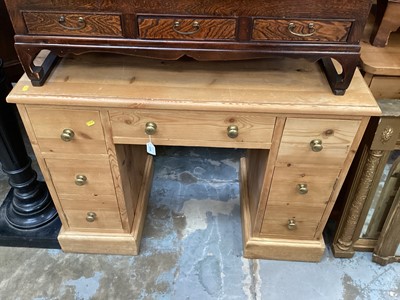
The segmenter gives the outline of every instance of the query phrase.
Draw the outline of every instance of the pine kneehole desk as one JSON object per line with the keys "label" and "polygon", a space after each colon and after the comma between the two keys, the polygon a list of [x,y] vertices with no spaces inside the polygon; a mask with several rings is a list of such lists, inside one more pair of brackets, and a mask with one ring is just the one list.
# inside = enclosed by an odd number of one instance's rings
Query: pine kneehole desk
{"label": "pine kneehole desk", "polygon": [[241,215],[244,257],[312,261],[320,260],[325,248],[322,233],[370,117],[381,113],[358,70],[345,96],[333,96],[324,75],[317,65],[301,59],[282,59],[227,62],[163,61],[104,54],[88,54],[63,58],[43,87],[32,87],[29,78],[24,75],[8,97],[8,101],[17,104],[35,153],[63,225],[59,235],[59,241],[63,250],[69,252],[120,254],[138,255],[148,196],[152,181],[152,157],[146,153],[147,133],[152,134],[152,142],[156,145],[220,147],[248,149],[240,164]]}

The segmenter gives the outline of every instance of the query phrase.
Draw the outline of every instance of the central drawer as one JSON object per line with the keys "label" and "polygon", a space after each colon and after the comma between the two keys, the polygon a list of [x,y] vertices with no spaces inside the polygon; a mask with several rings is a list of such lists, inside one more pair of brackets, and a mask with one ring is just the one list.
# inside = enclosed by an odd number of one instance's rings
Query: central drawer
{"label": "central drawer", "polygon": [[146,144],[149,140],[149,136],[144,132],[149,123],[157,124],[155,132],[150,138],[155,145],[200,146],[246,148],[270,149],[275,122],[275,118],[264,114],[250,113],[239,113],[195,111],[127,110],[111,110],[110,115],[112,127],[113,141],[118,144]]}
{"label": "central drawer", "polygon": [[188,18],[178,17],[174,18],[164,17],[138,17],[139,37],[145,39],[175,39],[182,40],[180,39],[189,40],[234,40],[236,36],[236,19],[232,18]]}

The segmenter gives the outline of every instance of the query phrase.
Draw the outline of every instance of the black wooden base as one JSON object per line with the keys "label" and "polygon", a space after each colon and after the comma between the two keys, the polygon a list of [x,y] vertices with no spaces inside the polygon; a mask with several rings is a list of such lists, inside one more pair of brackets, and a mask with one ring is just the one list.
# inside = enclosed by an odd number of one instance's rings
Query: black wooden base
{"label": "black wooden base", "polygon": [[13,227],[6,221],[5,213],[8,206],[12,200],[13,196],[13,190],[11,189],[0,208],[0,246],[22,247],[35,248],[60,249],[60,246],[58,242],[57,237],[61,227],[61,223],[58,217],[54,218],[46,224],[37,229],[23,230]]}

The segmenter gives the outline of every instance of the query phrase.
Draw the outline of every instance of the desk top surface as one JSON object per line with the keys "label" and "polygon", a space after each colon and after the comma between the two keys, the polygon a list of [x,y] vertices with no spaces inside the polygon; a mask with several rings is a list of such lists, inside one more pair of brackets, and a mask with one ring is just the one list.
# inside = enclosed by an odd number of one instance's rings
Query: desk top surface
{"label": "desk top surface", "polygon": [[258,60],[221,62],[202,62],[190,60],[180,61],[163,61],[116,55],[102,54],[87,54],[76,56],[70,56],[63,59],[42,87],[33,87],[25,74],[7,98],[9,102],[29,104],[117,108],[169,109],[209,111],[227,111],[308,114],[318,114],[359,116],[380,115],[380,110],[358,70],[344,96],[333,96],[325,76],[317,64],[300,59],[279,58]]}

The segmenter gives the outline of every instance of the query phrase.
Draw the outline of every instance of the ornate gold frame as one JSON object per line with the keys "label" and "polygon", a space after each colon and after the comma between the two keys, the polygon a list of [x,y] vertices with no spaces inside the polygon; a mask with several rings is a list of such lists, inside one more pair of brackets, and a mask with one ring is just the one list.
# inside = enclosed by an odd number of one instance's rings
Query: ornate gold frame
{"label": "ornate gold frame", "polygon": [[390,152],[400,148],[398,143],[400,130],[400,104],[399,100],[381,100],[378,101],[383,113],[382,117],[379,119],[372,120],[358,154],[358,158],[353,165],[341,195],[345,199],[346,203],[332,246],[332,250],[335,257],[348,258],[352,257],[356,250],[363,251],[373,251],[375,248],[374,257],[374,261],[382,264],[398,260],[394,255],[399,241],[397,241],[395,250],[395,232],[400,229],[400,214],[398,211],[400,205],[398,199],[394,202],[380,236],[378,240],[370,239],[360,239],[360,234],[370,207],[384,167],[388,159]]}

